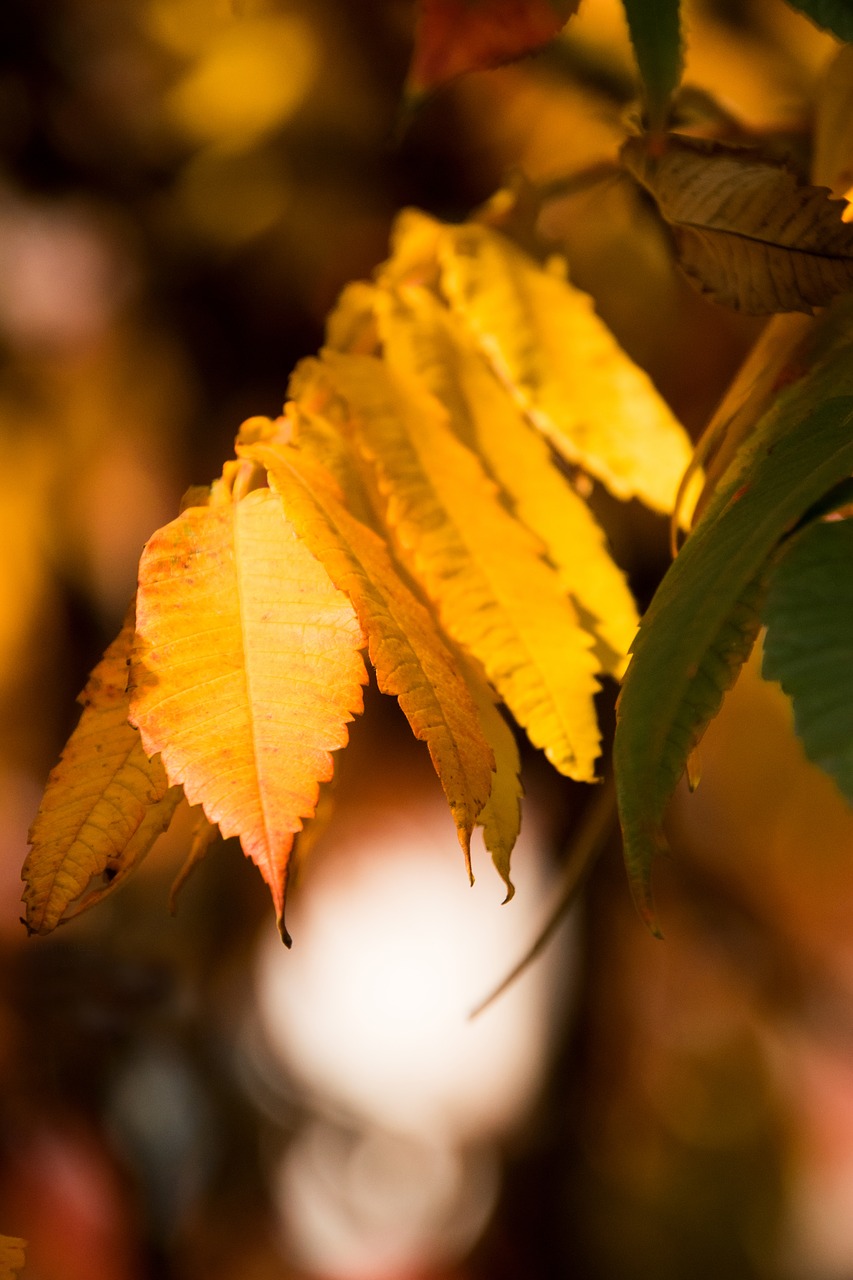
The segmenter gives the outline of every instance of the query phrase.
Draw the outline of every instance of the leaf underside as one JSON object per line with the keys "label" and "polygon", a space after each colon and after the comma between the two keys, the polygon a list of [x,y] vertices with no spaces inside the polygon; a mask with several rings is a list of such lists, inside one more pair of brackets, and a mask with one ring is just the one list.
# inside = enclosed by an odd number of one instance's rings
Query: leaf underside
{"label": "leaf underside", "polygon": [[793,702],[795,728],[809,759],[831,775],[849,802],[853,803],[853,704],[850,675],[853,665],[853,524],[843,519],[811,524],[791,539],[771,571],[764,612],[766,627],[762,672],[766,679],[778,681]]}
{"label": "leaf underside", "polygon": [[180,787],[170,787],[160,758],[148,760],[137,732],[128,723],[129,702],[127,692],[128,665],[134,637],[134,612],[131,608],[120,633],[92,673],[80,699],[84,710],[50,778],[29,838],[32,846],[23,868],[27,927],[31,932],[44,933],[116,887],[141,860],[168,825],[182,795]]}
{"label": "leaf underside", "polygon": [[768,162],[754,151],[704,139],[669,135],[661,155],[651,153],[643,139],[631,138],[622,146],[622,162],[654,198],[673,235],[679,263],[694,282],[721,303],[752,314],[794,311],[810,312],[853,287],[853,225],[843,222],[844,202],[831,199],[826,189],[802,184],[792,172]]}
{"label": "leaf underside", "polygon": [[332,752],[348,742],[347,722],[362,709],[362,688],[366,675],[360,651],[364,641],[351,605],[296,535],[275,495],[261,488],[237,502],[190,508],[149,540],[142,557],[137,612],[137,640],[132,669],[131,712],[148,752],[160,751],[170,779],[182,784],[190,802],[201,804],[208,821],[218,824],[224,837],[237,835],[269,886],[278,917],[282,921],[289,856],[294,835],[315,809],[320,783],[332,777]]}
{"label": "leaf underside", "polygon": [[849,356],[844,354],[782,395],[757,428],[749,447],[737,456],[700,521],[663,580],[641,624],[619,700],[614,757],[626,863],[640,909],[648,920],[653,916],[649,886],[651,858],[663,845],[661,826],[666,805],[692,748],[746,656],[756,629],[758,600],[768,561],[781,537],[825,491],[853,470],[853,395],[827,399],[825,391],[852,390]]}

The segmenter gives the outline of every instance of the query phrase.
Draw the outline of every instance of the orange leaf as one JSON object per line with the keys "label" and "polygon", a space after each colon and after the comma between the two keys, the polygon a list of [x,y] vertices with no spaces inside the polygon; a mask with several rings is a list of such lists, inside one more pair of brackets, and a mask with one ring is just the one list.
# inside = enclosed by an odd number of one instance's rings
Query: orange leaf
{"label": "orange leaf", "polygon": [[226,836],[237,836],[269,885],[284,939],[283,915],[288,863],[294,834],[315,811],[320,783],[333,775],[332,751],[347,744],[347,724],[361,709],[365,669],[359,651],[365,643],[351,605],[297,536],[275,495],[259,488],[237,502],[189,509],[150,539],[141,557],[136,646],[132,668],[131,712],[149,752],[161,752],[168,775]]}
{"label": "orange leaf", "polygon": [[[26,920],[30,932],[47,934],[62,920],[95,903],[129,874],[169,823],[182,795],[178,787],[170,788],[160,759],[147,759],[138,733],[128,724],[129,702],[126,688],[134,631],[134,611],[131,607],[121,631],[91,675],[79,700],[85,708],[50,778],[30,835],[32,847],[24,865]],[[106,883],[79,900],[94,879],[104,875]]]}
{"label": "orange leaf", "polygon": [[321,559],[334,583],[348,594],[366,634],[379,689],[397,697],[416,737],[425,741],[448,800],[467,861],[471,831],[491,792],[494,758],[488,741],[484,738],[476,705],[431,617],[401,579],[380,537],[353,517],[341,503],[330,476],[302,460],[294,449],[258,447],[241,451],[264,462],[291,518],[309,547]]}
{"label": "orange leaf", "polygon": [[421,0],[415,50],[406,85],[406,97],[417,98],[465,72],[490,68],[519,58],[540,48],[556,36],[577,8],[579,0]]}

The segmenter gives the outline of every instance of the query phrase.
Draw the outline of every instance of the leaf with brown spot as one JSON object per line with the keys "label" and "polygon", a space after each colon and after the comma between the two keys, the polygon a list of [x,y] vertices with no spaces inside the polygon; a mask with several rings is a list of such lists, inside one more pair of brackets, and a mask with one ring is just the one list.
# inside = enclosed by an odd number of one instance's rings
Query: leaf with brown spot
{"label": "leaf with brown spot", "polygon": [[23,868],[27,927],[32,933],[47,934],[59,923],[95,903],[125,879],[168,825],[182,795],[179,786],[170,787],[160,758],[148,759],[138,734],[128,722],[129,702],[126,688],[134,631],[134,611],[131,607],[121,631],[91,675],[79,699],[84,710],[50,778],[30,835],[31,849]]}

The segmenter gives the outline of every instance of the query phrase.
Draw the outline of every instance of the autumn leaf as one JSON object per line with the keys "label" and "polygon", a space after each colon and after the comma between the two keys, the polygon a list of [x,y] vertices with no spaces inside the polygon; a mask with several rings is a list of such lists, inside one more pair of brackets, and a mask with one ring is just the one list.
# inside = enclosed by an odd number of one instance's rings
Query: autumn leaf
{"label": "autumn leaf", "polygon": [[787,0],[790,5],[807,16],[819,27],[832,33],[841,40],[853,41],[853,10],[848,0]]}
{"label": "autumn leaf", "polygon": [[579,780],[592,780],[599,738],[592,698],[597,686],[589,640],[553,569],[540,557],[538,543],[501,505],[498,494],[475,455],[451,433],[443,407],[410,383],[394,375],[376,358],[327,352],[323,355],[334,383],[349,406],[356,440],[375,469],[385,520],[400,557],[434,603],[446,633],[479,661],[518,722],[558,769]]}
{"label": "autumn leaf", "polygon": [[0,1280],[15,1280],[25,1265],[25,1255],[27,1242],[23,1239],[0,1235]]}
{"label": "autumn leaf", "polygon": [[557,259],[547,271],[498,233],[473,223],[446,229],[440,245],[441,287],[451,306],[525,415],[563,457],[598,478],[617,498],[637,497],[656,511],[671,512],[680,479],[691,457],[691,443],[647,375],[631,361],[596,314],[592,299],[571,285]]}
{"label": "autumn leaf", "polygon": [[624,7],[632,43],[643,83],[649,129],[654,132],[664,128],[672,96],[680,81],[683,63],[683,52],[680,25],[679,0],[623,0]]}
{"label": "autumn leaf", "polygon": [[[79,699],[84,711],[50,777],[29,837],[32,847],[22,870],[28,931],[45,935],[63,920],[100,900],[134,869],[168,825],[181,797],[180,787],[170,787],[160,758],[148,759],[137,731],[128,724],[129,701],[127,691],[128,667],[134,635],[134,612],[131,608],[120,633],[92,673]],[[103,882],[87,891],[99,877]]]}
{"label": "autumn leaf", "polygon": [[760,623],[759,609],[768,563],[779,540],[816,500],[853,469],[853,382],[850,375],[849,348],[839,347],[834,359],[779,396],[728,469],[705,512],[659,586],[632,645],[633,656],[620,693],[613,754],[626,862],[637,902],[646,918],[651,920],[650,867],[654,855],[664,847],[661,827],[666,805],[692,750],[748,654]]}
{"label": "autumn leaf", "polygon": [[474,449],[509,500],[518,519],[532,532],[557,570],[563,588],[582,609],[598,642],[601,669],[612,675],[620,675],[638,620],[633,598],[622,573],[610,557],[603,533],[588,507],[556,465],[545,440],[528,424],[513,398],[488,365],[458,317],[444,308],[432,292],[416,285],[376,291],[375,303],[384,356],[389,367],[413,377],[447,409],[454,432],[467,446]]}
{"label": "autumn leaf", "polygon": [[[815,107],[814,144],[812,175],[814,181],[829,188],[835,197],[850,199],[853,192],[853,46],[848,45],[841,48],[821,79]],[[848,202],[843,217],[849,222],[853,216],[853,210]]]}
{"label": "autumn leaf", "polygon": [[406,98],[417,99],[465,72],[490,68],[512,61],[540,48],[556,36],[577,8],[580,0],[420,0],[415,48],[405,87]]}
{"label": "autumn leaf", "polygon": [[494,755],[481,727],[477,709],[431,617],[400,578],[381,539],[347,511],[330,477],[302,459],[295,449],[247,446],[241,452],[264,463],[299,536],[322,563],[334,585],[348,596],[363,629],[380,690],[397,697],[416,737],[425,741],[448,800],[467,861],[472,829],[491,792]]}
{"label": "autumn leaf", "polygon": [[240,500],[190,508],[150,539],[140,562],[136,644],[132,663],[131,716],[149,753],[161,752],[168,775],[227,837],[236,835],[268,884],[282,931],[288,862],[294,834],[315,810],[320,782],[332,777],[332,751],[347,744],[347,722],[362,709],[362,687],[367,677],[359,650],[365,643],[351,606],[288,523],[278,498],[265,489],[255,489]]}
{"label": "autumn leaf", "polygon": [[621,150],[623,164],[654,198],[662,216],[671,229],[680,265],[701,291],[738,310],[756,314],[791,311],[811,312],[814,307],[827,305],[835,295],[853,288],[853,227],[843,222],[844,203],[832,200],[825,189],[804,184],[793,173],[762,158],[758,152],[703,139],[670,134],[661,153],[648,147],[644,138],[629,138]]}
{"label": "autumn leaf", "polygon": [[850,696],[850,672],[853,667],[853,524],[845,519],[810,524],[786,545],[772,569],[763,615],[768,630],[764,642],[762,676],[779,682],[793,702],[795,728],[809,759],[831,775],[846,798],[853,804],[853,703]]}

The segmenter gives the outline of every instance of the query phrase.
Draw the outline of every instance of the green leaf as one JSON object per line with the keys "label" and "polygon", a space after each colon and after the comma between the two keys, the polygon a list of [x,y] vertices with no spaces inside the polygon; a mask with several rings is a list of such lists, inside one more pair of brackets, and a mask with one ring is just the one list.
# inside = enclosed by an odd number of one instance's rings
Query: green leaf
{"label": "green leaf", "polygon": [[853,802],[853,688],[849,677],[853,666],[853,523],[842,520],[812,524],[791,540],[772,572],[764,609],[764,619],[767,625],[762,672],[766,679],[778,681],[793,701],[795,729],[809,758],[833,778],[848,801]]}
{"label": "green leaf", "polygon": [[816,499],[853,470],[853,383],[849,337],[845,331],[829,358],[778,398],[726,472],[706,511],[662,582],[642,622],[619,701],[614,760],[627,870],[642,914],[651,923],[650,869],[653,855],[664,847],[661,826],[667,803],[694,747],[747,656],[759,624],[759,599],[769,558],[780,540]]}
{"label": "green leaf", "polygon": [[849,0],[788,0],[789,5],[802,13],[819,27],[830,32],[842,40],[853,41],[853,6]]}
{"label": "green leaf", "polygon": [[624,7],[637,62],[644,85],[649,128],[653,131],[662,129],[665,125],[671,98],[680,81],[683,64],[683,51],[679,14],[679,0],[623,0]]}

